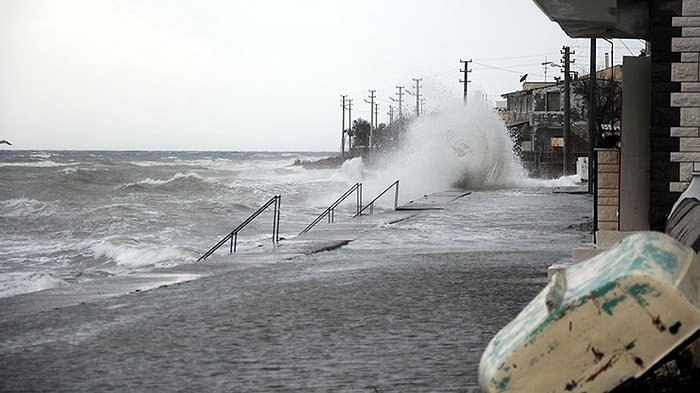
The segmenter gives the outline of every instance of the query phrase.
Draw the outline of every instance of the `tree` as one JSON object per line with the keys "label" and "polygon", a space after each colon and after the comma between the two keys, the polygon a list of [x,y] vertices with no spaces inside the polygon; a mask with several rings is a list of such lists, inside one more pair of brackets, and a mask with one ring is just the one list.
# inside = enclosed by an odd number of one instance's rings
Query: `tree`
{"label": "tree", "polygon": [[[597,78],[597,102],[596,123],[598,147],[614,147],[615,143],[619,140],[619,130],[622,101],[622,89],[621,82],[617,80],[603,79]],[[585,102],[585,106],[581,112],[581,118],[587,118],[588,108],[590,107],[589,90],[589,78],[581,78],[573,82],[572,87],[573,94],[581,96]]]}
{"label": "tree", "polygon": [[371,127],[370,123],[366,120],[359,118],[361,119],[354,120],[353,123],[352,128],[348,131],[348,135],[352,138],[351,143],[351,149],[357,149],[367,147],[369,147],[369,138]]}

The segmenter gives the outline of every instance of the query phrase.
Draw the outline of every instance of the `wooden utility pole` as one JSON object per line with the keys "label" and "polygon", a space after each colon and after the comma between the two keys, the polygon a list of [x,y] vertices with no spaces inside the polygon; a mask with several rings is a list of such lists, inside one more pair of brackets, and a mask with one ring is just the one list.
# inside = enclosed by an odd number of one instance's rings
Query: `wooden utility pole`
{"label": "wooden utility pole", "polygon": [[563,136],[564,143],[563,150],[563,175],[567,176],[569,173],[568,169],[570,165],[571,151],[571,129],[570,131],[571,116],[570,93],[571,89],[570,56],[571,54],[570,47],[564,46],[562,50],[564,69],[564,113]]}
{"label": "wooden utility pole", "polygon": [[342,103],[341,102],[342,110],[341,135],[341,157],[345,156],[345,118],[346,103],[346,99],[347,95],[341,95]]}
{"label": "wooden utility pole", "polygon": [[465,106],[467,105],[468,97],[468,83],[472,82],[468,79],[468,74],[472,71],[469,67],[469,63],[473,62],[472,61],[471,59],[466,61],[460,60],[460,62],[464,64],[464,70],[459,71],[464,73],[464,79],[460,80],[461,83],[463,83],[463,101]]}

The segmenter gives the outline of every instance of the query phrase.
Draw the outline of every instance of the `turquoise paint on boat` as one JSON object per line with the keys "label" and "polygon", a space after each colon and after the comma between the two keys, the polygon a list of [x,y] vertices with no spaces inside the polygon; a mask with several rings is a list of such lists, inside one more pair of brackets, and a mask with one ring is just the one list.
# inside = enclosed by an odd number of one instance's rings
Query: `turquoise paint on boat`
{"label": "turquoise paint on boat", "polygon": [[511,378],[510,377],[506,377],[498,381],[494,381],[495,383],[495,387],[500,391],[504,391],[507,387],[509,383]]}
{"label": "turquoise paint on boat", "polygon": [[601,309],[607,313],[607,314],[612,316],[613,314],[613,309],[618,305],[627,299],[628,297],[624,295],[618,295],[606,301],[602,304]]}
{"label": "turquoise paint on boat", "polygon": [[649,283],[645,283],[643,284],[636,284],[629,287],[627,291],[637,302],[637,303],[643,307],[648,306],[649,304],[644,296],[652,293],[654,289]]}

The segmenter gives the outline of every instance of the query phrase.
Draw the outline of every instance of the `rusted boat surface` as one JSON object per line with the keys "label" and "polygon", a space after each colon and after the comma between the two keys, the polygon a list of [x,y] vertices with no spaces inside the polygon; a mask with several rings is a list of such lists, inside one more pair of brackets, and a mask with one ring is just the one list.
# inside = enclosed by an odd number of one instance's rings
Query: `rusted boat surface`
{"label": "rusted boat surface", "polygon": [[556,273],[545,288],[505,327],[493,338],[482,356],[479,372],[480,385],[484,392],[608,392],[628,379],[640,377],[671,352],[689,341],[700,332],[700,259],[694,251],[667,235],[656,232],[642,232],[631,236],[604,253]]}

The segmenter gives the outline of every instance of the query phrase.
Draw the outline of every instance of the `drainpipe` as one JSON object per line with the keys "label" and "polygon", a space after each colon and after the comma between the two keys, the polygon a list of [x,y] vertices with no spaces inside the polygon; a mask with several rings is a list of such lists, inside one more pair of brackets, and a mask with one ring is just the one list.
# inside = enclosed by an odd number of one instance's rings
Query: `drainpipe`
{"label": "drainpipe", "polygon": [[588,192],[593,195],[593,235],[594,243],[596,240],[597,224],[598,218],[597,209],[598,205],[597,200],[597,159],[595,155],[595,151],[597,135],[596,119],[597,105],[597,89],[596,66],[596,37],[590,38],[590,64],[589,87],[589,146],[588,169],[589,178],[588,179]]}

